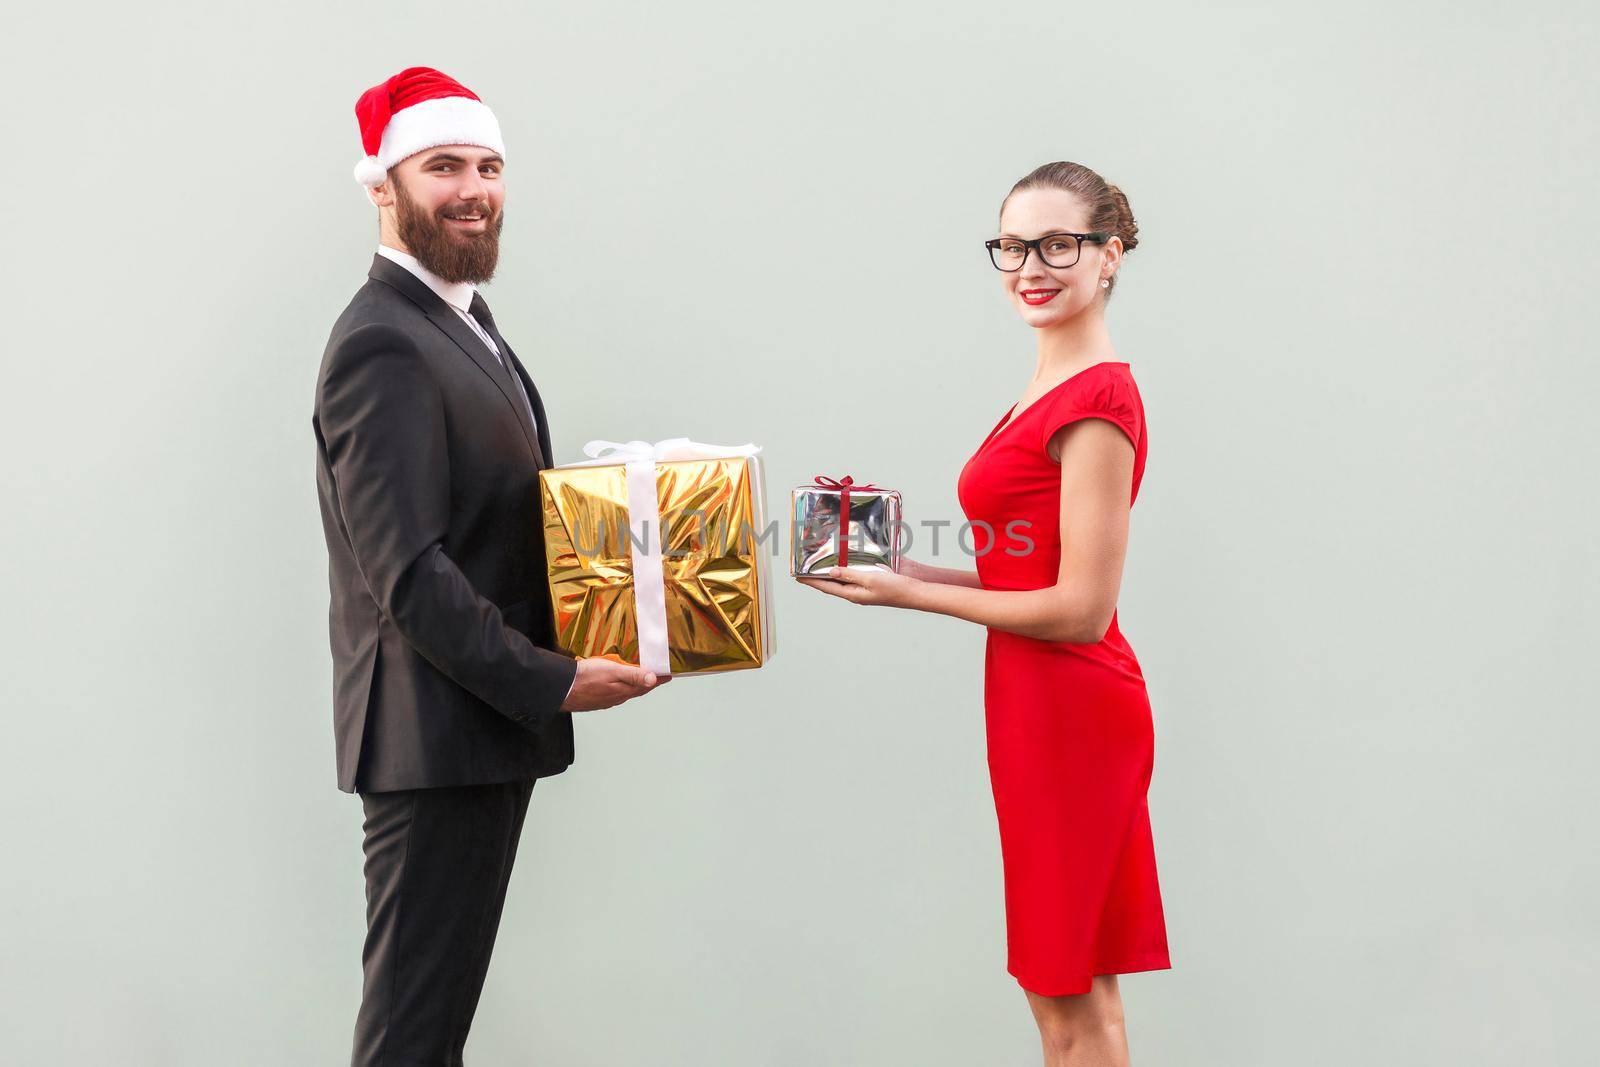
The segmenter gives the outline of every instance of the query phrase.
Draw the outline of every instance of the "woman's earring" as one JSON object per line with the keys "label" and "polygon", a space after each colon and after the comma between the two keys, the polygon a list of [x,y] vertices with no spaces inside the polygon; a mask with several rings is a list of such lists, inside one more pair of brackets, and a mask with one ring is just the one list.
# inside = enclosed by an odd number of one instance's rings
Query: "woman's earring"
{"label": "woman's earring", "polygon": [[1109,279],[1102,279],[1101,284],[1102,288],[1109,288],[1110,284]]}

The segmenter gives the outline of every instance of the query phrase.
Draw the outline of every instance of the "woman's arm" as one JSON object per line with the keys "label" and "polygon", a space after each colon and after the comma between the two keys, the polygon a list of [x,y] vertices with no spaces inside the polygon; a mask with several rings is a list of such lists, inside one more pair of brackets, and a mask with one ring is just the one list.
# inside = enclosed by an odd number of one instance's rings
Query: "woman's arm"
{"label": "woman's arm", "polygon": [[947,568],[925,564],[906,558],[901,558],[899,573],[915,580],[937,584],[952,585],[973,588],[982,588],[977,571],[960,568]]}
{"label": "woman's arm", "polygon": [[952,616],[985,626],[1043,640],[1090,644],[1102,640],[1115,610],[1126,549],[1134,452],[1128,437],[1115,424],[1097,417],[1066,424],[1049,442],[1051,453],[1059,453],[1061,466],[1060,565],[1055,585],[1035,590],[990,590],[963,584],[950,584],[880,571],[830,570],[830,580],[799,579],[821,590],[856,603],[894,606]]}

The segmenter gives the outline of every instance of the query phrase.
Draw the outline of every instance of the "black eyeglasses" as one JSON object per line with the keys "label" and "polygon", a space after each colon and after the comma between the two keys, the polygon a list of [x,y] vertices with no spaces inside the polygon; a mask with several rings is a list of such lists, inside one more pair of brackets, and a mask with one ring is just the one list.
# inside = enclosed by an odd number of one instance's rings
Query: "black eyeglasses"
{"label": "black eyeglasses", "polygon": [[1013,272],[1021,269],[1030,250],[1037,252],[1044,263],[1055,268],[1070,268],[1079,261],[1083,240],[1103,245],[1112,235],[1104,230],[1086,233],[1060,232],[1045,235],[1035,240],[1026,240],[1010,237],[991,239],[985,242],[991,261],[996,269],[1006,272]]}

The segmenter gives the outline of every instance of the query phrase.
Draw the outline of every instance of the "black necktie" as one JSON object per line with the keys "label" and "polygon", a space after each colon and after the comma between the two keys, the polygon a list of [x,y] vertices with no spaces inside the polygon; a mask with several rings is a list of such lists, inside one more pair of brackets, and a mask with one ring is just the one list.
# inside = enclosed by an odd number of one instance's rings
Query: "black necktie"
{"label": "black necktie", "polygon": [[469,307],[469,311],[492,339],[499,350],[499,362],[521,400],[528,415],[530,424],[534,426],[537,433],[537,422],[527,392],[514,368],[508,346],[495,327],[494,320],[486,303],[480,295],[475,293]]}

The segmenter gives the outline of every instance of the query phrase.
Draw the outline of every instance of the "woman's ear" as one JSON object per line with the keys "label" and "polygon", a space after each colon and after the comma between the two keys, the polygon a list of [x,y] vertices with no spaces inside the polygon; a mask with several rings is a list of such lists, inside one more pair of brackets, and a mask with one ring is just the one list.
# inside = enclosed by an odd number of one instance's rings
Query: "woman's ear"
{"label": "woman's ear", "polygon": [[1111,236],[1103,247],[1104,264],[1107,270],[1103,271],[1103,277],[1108,277],[1120,268],[1120,261],[1124,253],[1124,248],[1119,236]]}

